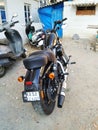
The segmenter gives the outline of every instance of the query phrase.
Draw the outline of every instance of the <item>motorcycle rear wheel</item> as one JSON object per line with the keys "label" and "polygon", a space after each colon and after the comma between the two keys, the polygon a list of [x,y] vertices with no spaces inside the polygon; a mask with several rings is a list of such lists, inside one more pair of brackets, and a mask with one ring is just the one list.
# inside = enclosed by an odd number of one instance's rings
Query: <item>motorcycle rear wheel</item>
{"label": "motorcycle rear wheel", "polygon": [[49,99],[47,93],[48,89],[47,91],[48,86],[47,88],[47,83],[46,83],[43,81],[42,85],[44,85],[40,87],[42,87],[40,93],[40,101],[32,102],[32,104],[34,108],[34,110],[40,113],[41,114],[43,114],[50,115],[53,111],[54,110],[56,101],[54,99],[54,101]]}

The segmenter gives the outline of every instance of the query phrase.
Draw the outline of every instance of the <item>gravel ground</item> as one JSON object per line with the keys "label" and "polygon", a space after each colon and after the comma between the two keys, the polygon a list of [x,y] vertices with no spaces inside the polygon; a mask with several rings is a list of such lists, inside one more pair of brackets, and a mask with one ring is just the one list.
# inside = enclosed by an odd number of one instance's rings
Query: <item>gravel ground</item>
{"label": "gravel ground", "polygon": [[[69,71],[70,73],[68,80],[68,88],[66,94],[66,98],[62,109],[55,107],[54,111],[50,116],[40,115],[38,114],[40,113],[35,112],[31,104],[32,103],[23,103],[21,93],[23,90],[23,83],[18,83],[17,78],[18,76],[23,75],[24,75],[26,70],[25,69],[22,63],[22,59],[20,59],[12,66],[8,69],[6,75],[2,78],[0,80],[0,130],[98,130],[98,77],[98,52],[93,52],[95,51],[90,50],[90,45],[88,39],[73,40],[70,38],[64,38],[63,43],[65,49],[67,54],[72,56],[72,61],[76,61],[76,65],[70,65]],[[25,47],[30,48],[28,52],[36,50],[27,46]]]}

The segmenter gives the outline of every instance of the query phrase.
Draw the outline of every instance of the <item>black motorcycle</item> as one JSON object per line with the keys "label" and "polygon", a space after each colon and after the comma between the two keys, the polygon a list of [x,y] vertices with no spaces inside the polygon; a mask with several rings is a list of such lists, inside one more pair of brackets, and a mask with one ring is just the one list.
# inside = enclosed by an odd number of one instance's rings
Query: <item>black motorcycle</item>
{"label": "black motorcycle", "polygon": [[[60,108],[62,108],[64,102],[66,89],[67,85],[68,67],[70,59],[70,55],[68,58],[67,55],[65,53],[61,43],[57,34],[57,30],[61,28],[56,25],[62,25],[63,21],[67,20],[66,19],[65,17],[65,19],[56,21],[54,23],[54,27],[52,30],[48,30],[46,33],[47,41],[46,40],[45,50],[41,51],[37,51],[32,53],[29,57],[23,60],[23,63],[27,71],[25,76],[20,76],[18,79],[21,83],[24,79],[24,90],[22,93],[22,97],[24,102],[32,102],[34,108],[38,110],[42,111],[47,115],[51,114],[53,112],[56,102],[57,96],[58,98],[57,102],[58,100],[57,106]],[[71,62],[71,64],[74,64],[76,62]]]}
{"label": "black motorcycle", "polygon": [[7,22],[2,24],[1,26],[0,24],[0,32],[4,32],[4,33],[6,37],[7,38],[3,41],[5,42],[1,42],[0,40],[0,77],[4,76],[5,72],[6,72],[6,68],[16,61],[16,59],[20,58],[18,57],[22,57],[25,58],[26,57],[25,50],[23,46],[23,43],[22,38],[18,31],[14,29],[11,29],[11,27],[12,27],[17,23],[20,21],[14,21],[13,23],[13,18],[16,16],[13,16],[11,20],[11,22]]}

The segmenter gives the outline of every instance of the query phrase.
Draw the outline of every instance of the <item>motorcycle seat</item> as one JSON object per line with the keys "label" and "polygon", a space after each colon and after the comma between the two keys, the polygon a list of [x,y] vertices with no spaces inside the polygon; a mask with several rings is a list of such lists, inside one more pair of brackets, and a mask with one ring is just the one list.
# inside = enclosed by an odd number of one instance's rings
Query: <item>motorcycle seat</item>
{"label": "motorcycle seat", "polygon": [[41,50],[43,51],[39,51],[33,52],[33,53],[29,55],[29,57],[23,60],[23,61],[25,68],[30,70],[34,69],[39,68],[45,65],[49,62],[51,62],[55,61],[55,57],[53,52],[50,50]]}

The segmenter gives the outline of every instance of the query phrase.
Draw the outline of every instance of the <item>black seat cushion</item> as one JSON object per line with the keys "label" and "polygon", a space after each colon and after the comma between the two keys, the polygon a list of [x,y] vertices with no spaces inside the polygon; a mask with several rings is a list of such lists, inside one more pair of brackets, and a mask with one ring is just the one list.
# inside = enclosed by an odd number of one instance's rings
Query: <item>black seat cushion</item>
{"label": "black seat cushion", "polygon": [[55,57],[52,51],[50,50],[47,50],[43,51],[38,51],[34,52],[31,54],[30,55],[28,58],[24,59],[24,61],[23,62],[26,69],[32,69],[39,68],[45,65],[50,61],[53,62],[51,61],[55,61]]}

